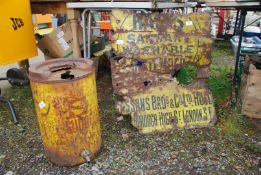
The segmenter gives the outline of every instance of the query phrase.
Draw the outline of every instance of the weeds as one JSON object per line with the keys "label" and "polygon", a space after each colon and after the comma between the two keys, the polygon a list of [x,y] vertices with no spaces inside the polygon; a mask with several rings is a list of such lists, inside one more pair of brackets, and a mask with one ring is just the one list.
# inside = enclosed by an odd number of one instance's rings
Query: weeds
{"label": "weeds", "polygon": [[212,60],[214,60],[218,59],[219,60],[223,59],[227,58],[225,59],[230,59],[230,60],[234,58],[234,54],[232,50],[232,47],[229,41],[227,40],[223,41],[215,41],[213,45],[212,53],[211,54],[212,56]]}

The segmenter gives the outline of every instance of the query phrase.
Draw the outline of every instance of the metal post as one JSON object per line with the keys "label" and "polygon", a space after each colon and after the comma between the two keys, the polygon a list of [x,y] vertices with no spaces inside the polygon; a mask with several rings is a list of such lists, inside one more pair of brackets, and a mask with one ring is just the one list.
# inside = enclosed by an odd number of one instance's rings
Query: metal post
{"label": "metal post", "polygon": [[[88,9],[84,9],[83,13],[82,11],[83,28],[83,42],[84,42],[83,46],[84,54],[84,58],[90,59],[91,52],[90,47],[91,43],[90,45],[91,39],[91,15],[92,11]],[[87,36],[88,34],[87,43],[87,47],[86,44],[86,14],[88,10],[88,25]]]}
{"label": "metal post", "polygon": [[245,21],[246,16],[247,12],[246,10],[242,10],[240,20],[241,25],[240,26],[239,40],[238,45],[236,57],[235,69],[234,71],[233,84],[235,88],[236,92],[236,97],[237,99],[238,87],[237,83],[238,77],[238,68],[240,56],[241,54],[240,55],[242,41],[244,29]]}
{"label": "metal post", "polygon": [[239,14],[240,12],[239,17],[239,22],[238,27],[236,31],[236,35],[239,34],[242,21],[242,11],[240,9],[240,11]]}
{"label": "metal post", "polygon": [[188,4],[187,6],[188,1],[187,3],[188,0],[185,0],[184,5],[184,11],[186,16],[188,13],[188,6],[187,8]]}
{"label": "metal post", "polygon": [[237,10],[236,19],[234,29],[233,35],[237,34],[236,33],[238,20],[239,12],[239,10]]}
{"label": "metal post", "polygon": [[90,59],[91,51],[91,46],[90,48],[91,42],[91,17],[92,11],[89,11],[88,20],[88,39],[87,37],[88,41],[88,51],[87,58]]}
{"label": "metal post", "polygon": [[83,29],[82,32],[83,30],[83,44],[84,58],[88,57],[87,56],[86,45],[86,14],[88,10],[89,12],[89,9],[84,9],[84,11],[82,13]]}

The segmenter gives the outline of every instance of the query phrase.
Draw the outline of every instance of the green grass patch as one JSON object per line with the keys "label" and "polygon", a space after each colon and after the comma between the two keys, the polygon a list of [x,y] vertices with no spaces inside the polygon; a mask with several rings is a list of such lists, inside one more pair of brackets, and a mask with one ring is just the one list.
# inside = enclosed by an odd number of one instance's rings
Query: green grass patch
{"label": "green grass patch", "polygon": [[[216,103],[220,103],[224,100],[226,100],[230,97],[231,91],[231,76],[233,72],[232,68],[228,66],[222,66],[212,65],[210,71],[210,76],[208,81],[209,87],[211,90],[215,99]],[[196,80],[197,75],[197,71],[195,67],[190,65],[187,65],[182,68],[179,72],[176,77],[178,82],[186,85],[190,84],[195,80]]]}
{"label": "green grass patch", "polygon": [[191,83],[196,79],[197,75],[197,70],[195,66],[190,65],[186,65],[180,70],[179,71],[176,76],[177,81],[181,84],[187,85]]}
{"label": "green grass patch", "polygon": [[223,100],[227,100],[230,96],[231,92],[231,80],[233,71],[231,67],[227,66],[222,66],[212,65],[211,68],[210,76],[208,82],[209,87],[211,90],[213,94],[215,100],[218,104],[222,102]]}
{"label": "green grass patch", "polygon": [[211,55],[212,55],[212,59],[225,59],[223,58],[229,59],[233,59],[234,57],[234,55],[231,44],[229,40],[223,40],[219,41],[217,40],[213,43],[213,47]]}

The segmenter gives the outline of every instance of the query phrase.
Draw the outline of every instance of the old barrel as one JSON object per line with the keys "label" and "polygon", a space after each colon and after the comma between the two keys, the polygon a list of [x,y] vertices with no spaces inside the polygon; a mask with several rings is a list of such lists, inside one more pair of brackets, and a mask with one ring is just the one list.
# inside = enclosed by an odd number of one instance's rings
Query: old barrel
{"label": "old barrel", "polygon": [[83,163],[90,159],[93,159],[100,149],[101,145],[101,134],[98,107],[96,85],[95,72],[92,61],[80,58],[75,59],[59,59],[49,60],[33,66],[29,70],[29,75],[37,116],[39,126],[44,147],[47,159],[52,162],[58,165],[71,166],[78,165]]}

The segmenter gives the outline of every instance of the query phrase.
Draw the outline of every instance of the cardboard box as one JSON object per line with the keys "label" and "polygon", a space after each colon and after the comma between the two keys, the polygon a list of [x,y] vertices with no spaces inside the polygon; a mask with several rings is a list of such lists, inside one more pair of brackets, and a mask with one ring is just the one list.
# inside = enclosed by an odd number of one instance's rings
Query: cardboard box
{"label": "cardboard box", "polygon": [[[68,22],[64,24],[55,29],[50,33],[46,35],[38,42],[38,46],[39,48],[44,54],[48,59],[53,58],[72,58],[73,54],[72,43],[73,39],[71,27],[69,22]],[[79,33],[78,38],[79,36],[79,42],[81,49],[83,46],[82,28],[79,24],[78,34]]]}
{"label": "cardboard box", "polygon": [[52,23],[52,16],[54,15],[50,14],[35,14],[33,15],[32,16],[33,20],[33,24],[37,26],[38,24],[51,23]]}

